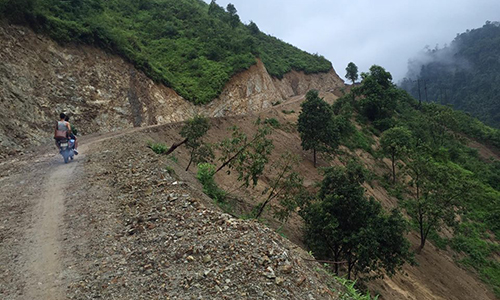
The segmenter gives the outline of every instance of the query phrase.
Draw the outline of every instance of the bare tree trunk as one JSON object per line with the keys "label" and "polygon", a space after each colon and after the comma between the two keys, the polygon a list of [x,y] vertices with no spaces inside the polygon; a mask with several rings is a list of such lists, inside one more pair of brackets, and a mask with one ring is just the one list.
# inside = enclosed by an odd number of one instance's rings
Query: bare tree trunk
{"label": "bare tree trunk", "polygon": [[[426,239],[424,229],[424,224],[422,212],[419,212],[419,218],[420,236],[420,245],[418,249],[417,248],[417,253],[420,253],[421,251],[425,245]],[[419,209],[420,211],[420,208]]]}
{"label": "bare tree trunk", "polygon": [[259,210],[255,217],[255,219],[258,219],[262,213],[265,207],[272,199],[273,198],[268,198],[259,208]]}
{"label": "bare tree trunk", "polygon": [[186,170],[187,172],[193,160],[193,157],[194,149],[191,151],[190,160],[186,168]]}
{"label": "bare tree trunk", "polygon": [[351,280],[351,274],[352,268],[351,259],[351,255],[349,255],[348,258],[348,280]]}
{"label": "bare tree trunk", "polygon": [[248,144],[243,147],[233,156],[225,162],[216,170],[215,174],[217,173],[226,166],[245,150],[250,144]]}
{"label": "bare tree trunk", "polygon": [[[339,257],[338,249],[335,249],[334,260],[337,261],[338,261]],[[335,264],[335,275],[338,276],[339,274],[339,264]]]}

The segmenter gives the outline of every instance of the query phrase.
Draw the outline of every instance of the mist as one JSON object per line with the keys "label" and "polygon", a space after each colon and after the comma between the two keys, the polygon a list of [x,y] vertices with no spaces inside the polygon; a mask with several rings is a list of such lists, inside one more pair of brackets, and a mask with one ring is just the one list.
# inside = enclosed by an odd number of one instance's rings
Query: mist
{"label": "mist", "polygon": [[422,68],[429,65],[439,65],[440,70],[449,73],[453,73],[459,70],[465,70],[470,69],[471,63],[466,59],[459,55],[456,42],[452,42],[449,46],[445,44],[441,49],[438,44],[432,50],[430,47],[426,47],[420,51],[413,57],[408,60],[408,69],[404,79],[416,80],[421,77]]}

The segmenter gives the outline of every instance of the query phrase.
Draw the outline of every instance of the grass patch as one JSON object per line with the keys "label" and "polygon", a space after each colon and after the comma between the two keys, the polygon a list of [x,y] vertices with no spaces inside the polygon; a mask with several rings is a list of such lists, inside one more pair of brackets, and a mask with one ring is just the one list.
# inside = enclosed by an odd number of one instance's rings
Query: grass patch
{"label": "grass patch", "polygon": [[364,294],[359,291],[355,286],[357,282],[340,277],[335,277],[336,280],[342,284],[342,285],[345,289],[345,291],[338,291],[340,296],[340,299],[345,300],[351,300],[349,299],[358,300],[377,300],[379,296],[371,296],[370,292],[368,291]]}
{"label": "grass patch", "polygon": [[495,253],[500,253],[500,244],[483,239],[485,230],[484,225],[471,222],[464,222],[458,226],[456,235],[451,239],[450,246],[455,250],[466,254],[467,256],[459,261],[459,263],[469,268],[477,270],[481,279],[491,287],[495,293],[496,297],[500,298],[500,262],[495,259]]}
{"label": "grass patch", "polygon": [[354,131],[344,143],[346,147],[347,147],[351,150],[357,149],[361,149],[368,153],[372,154],[373,152],[372,146],[375,142],[371,134],[367,133],[364,131],[360,131],[356,129],[354,129]]}
{"label": "grass patch", "polygon": [[178,177],[173,167],[167,165],[165,168],[165,171],[171,176],[176,178]]}
{"label": "grass patch", "polygon": [[433,243],[436,247],[442,250],[446,250],[450,240],[446,238],[441,237],[439,234],[436,230],[432,230],[429,234],[429,238]]}
{"label": "grass patch", "polygon": [[277,119],[275,118],[267,118],[264,120],[264,124],[267,124],[276,129],[280,128],[281,126],[281,125]]}
{"label": "grass patch", "polygon": [[154,152],[157,154],[163,154],[167,152],[168,148],[165,144],[161,143],[148,142],[147,146]]}
{"label": "grass patch", "polygon": [[174,154],[170,154],[168,157],[168,159],[175,163],[178,163],[178,159]]}
{"label": "grass patch", "polygon": [[[380,297],[378,295],[372,296],[370,292],[363,293],[357,289],[356,285],[356,281],[349,280],[345,278],[336,276],[324,268],[317,268],[316,271],[326,274],[331,278],[333,282],[329,284],[331,290],[335,292],[339,295],[338,299],[343,300],[376,300]],[[340,288],[333,287],[340,285]],[[338,284],[331,284],[336,283]]]}

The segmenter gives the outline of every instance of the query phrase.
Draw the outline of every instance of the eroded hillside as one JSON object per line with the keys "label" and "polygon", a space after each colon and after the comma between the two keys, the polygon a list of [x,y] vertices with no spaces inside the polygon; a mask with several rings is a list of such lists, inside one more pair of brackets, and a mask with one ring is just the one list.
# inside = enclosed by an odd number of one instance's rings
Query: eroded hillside
{"label": "eroded hillside", "polygon": [[[210,298],[328,299],[338,297],[336,289],[303,249],[302,221],[296,213],[285,226],[272,218],[272,209],[264,212],[264,221],[273,229],[278,229],[288,240],[255,221],[243,221],[233,216],[245,216],[262,200],[261,196],[269,187],[271,174],[265,172],[255,189],[242,189],[235,175],[222,172],[215,177],[219,185],[232,194],[228,209],[233,215],[225,214],[206,197],[195,177],[196,165],[188,172],[183,171],[189,160],[188,151],[182,146],[170,157],[155,155],[146,145],[150,140],[170,145],[182,140],[179,132],[182,121],[199,114],[211,117],[207,142],[216,143],[230,135],[229,129],[236,124],[250,136],[255,132],[255,119],[273,120],[275,127],[272,137],[275,148],[270,160],[275,161],[287,150],[301,158],[299,169],[306,187],[314,191],[323,174],[313,167],[311,153],[302,150],[296,124],[304,94],[312,88],[322,91],[321,95],[332,105],[341,94],[342,82],[334,72],[307,75],[293,71],[279,79],[271,77],[261,62],[234,76],[217,99],[205,106],[195,106],[165,86],[155,83],[121,58],[88,46],[74,45],[64,47],[23,27],[3,25],[0,30],[0,158],[6,158],[0,163],[1,211],[7,213],[2,226],[2,278],[0,292],[12,299],[22,299],[27,295],[38,295],[33,282],[49,270],[53,280],[43,279],[41,291],[49,295],[54,291],[79,300],[87,296],[109,298],[139,298],[199,296]],[[369,288],[387,299],[494,299],[493,293],[479,279],[473,268],[466,271],[456,263],[466,254],[428,242],[426,248],[416,256],[417,266],[405,266],[399,275],[370,283]],[[364,184],[365,194],[373,197],[387,209],[398,207],[401,201],[382,179],[390,172],[391,162],[380,154],[379,132],[363,122],[353,122],[358,131],[358,138],[373,141],[360,148],[341,147],[346,156],[319,160],[320,167],[345,164],[346,158],[355,157],[373,174],[373,179]],[[68,112],[82,134],[82,154],[71,167],[61,166],[51,144],[52,124],[60,111]],[[469,141],[471,147],[479,148],[484,160],[495,161],[495,151],[475,141]],[[42,145],[38,152],[46,155],[28,154],[25,158],[7,156],[34,145]],[[48,242],[37,236],[37,228],[61,228],[57,235],[48,236]],[[439,155],[461,157],[459,151],[451,152],[442,144]],[[40,262],[36,249],[49,254],[49,265]],[[419,236],[413,232],[408,236],[415,250],[418,246]],[[51,199],[60,199],[53,205],[65,207],[60,211],[44,204]],[[60,194],[54,186],[54,182],[64,183]],[[54,253],[62,253],[60,263]],[[446,229],[442,235],[452,235]],[[492,234],[491,244],[497,243]]]}
{"label": "eroded hillside", "polygon": [[292,96],[302,94],[311,89],[330,90],[344,85],[333,69],[329,73],[309,74],[293,71],[284,75],[281,80],[270,76],[261,62],[234,76],[228,83],[219,97],[207,105],[197,106],[183,99],[171,89],[156,83],[119,57],[89,46],[77,45],[63,47],[43,35],[39,35],[25,27],[12,26],[3,24],[0,28],[0,110],[0,155],[4,156],[33,145],[38,145],[51,139],[53,122],[61,111],[68,112],[82,134],[97,132],[108,132],[131,127],[168,123],[184,120],[198,113],[210,116],[234,115],[259,111]]}

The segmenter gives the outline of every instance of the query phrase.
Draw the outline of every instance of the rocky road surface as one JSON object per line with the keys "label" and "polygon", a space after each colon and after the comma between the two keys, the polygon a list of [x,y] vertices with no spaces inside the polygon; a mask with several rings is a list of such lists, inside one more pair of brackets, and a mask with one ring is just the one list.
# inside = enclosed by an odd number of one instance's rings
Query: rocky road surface
{"label": "rocky road surface", "polygon": [[204,195],[195,179],[169,158],[155,154],[145,147],[147,140],[157,138],[161,129],[132,129],[124,133],[81,138],[81,155],[65,165],[52,144],[41,148],[37,152],[0,162],[0,299],[285,299],[335,299],[338,286],[328,281],[326,276],[317,271],[318,267],[304,251],[259,223],[236,219],[222,212]]}

